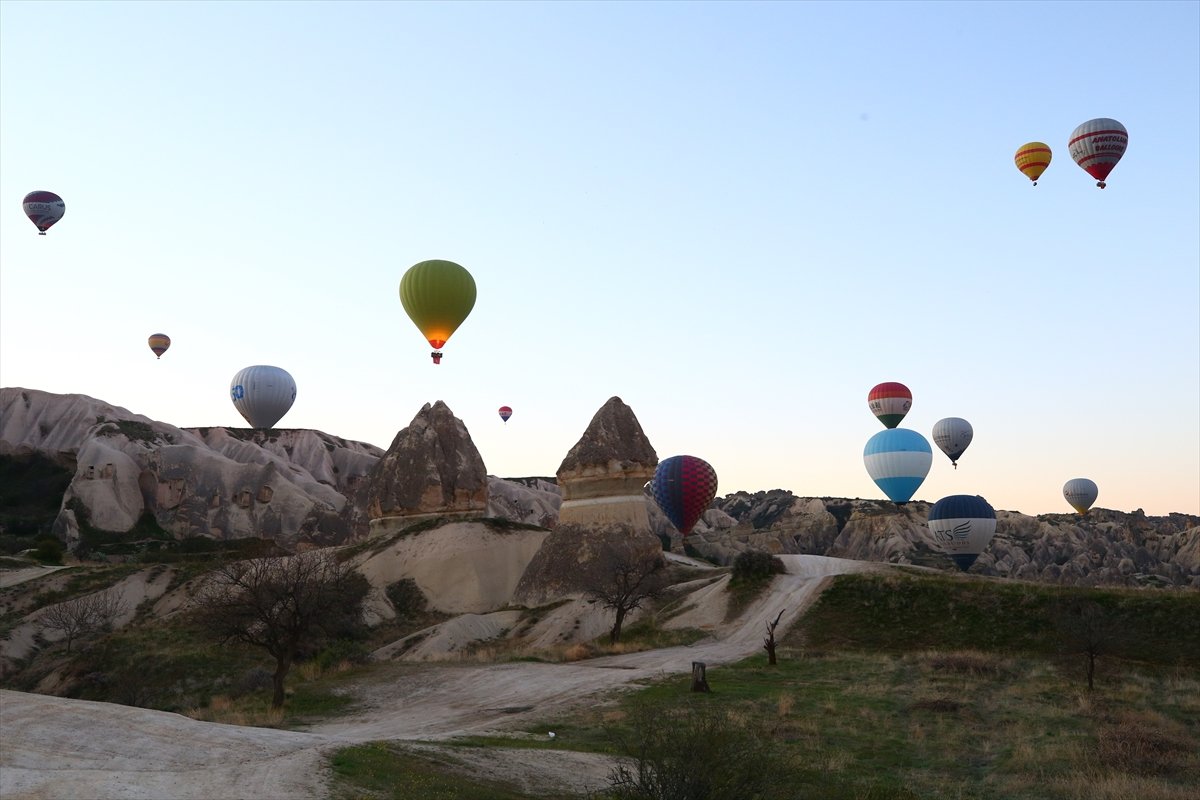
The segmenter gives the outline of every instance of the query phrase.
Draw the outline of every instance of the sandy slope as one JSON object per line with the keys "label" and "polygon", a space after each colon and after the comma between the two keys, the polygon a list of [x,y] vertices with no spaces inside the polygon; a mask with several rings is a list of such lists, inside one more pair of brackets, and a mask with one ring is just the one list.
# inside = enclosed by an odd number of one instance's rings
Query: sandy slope
{"label": "sandy slope", "polygon": [[[167,799],[216,798],[321,798],[328,791],[324,756],[346,744],[377,740],[432,740],[515,727],[583,703],[596,704],[605,694],[644,680],[690,672],[693,660],[715,666],[751,655],[761,647],[765,622],[784,608],[780,634],[805,610],[830,575],[881,568],[878,564],[812,556],[782,556],[790,573],[777,579],[772,591],[730,625],[723,624],[724,600],[716,591],[695,599],[694,622],[713,631],[714,637],[692,645],[564,664],[510,663],[491,666],[387,664],[354,691],[362,703],[358,713],[299,732],[228,726],[194,721],[178,715],[122,706],[0,691],[0,797],[10,800],[21,798]],[[454,751],[466,770],[510,778],[534,791],[552,784],[579,790],[602,786],[611,763],[600,757],[561,752],[520,750],[510,759],[501,751]],[[709,674],[710,683],[719,686],[720,672]]]}

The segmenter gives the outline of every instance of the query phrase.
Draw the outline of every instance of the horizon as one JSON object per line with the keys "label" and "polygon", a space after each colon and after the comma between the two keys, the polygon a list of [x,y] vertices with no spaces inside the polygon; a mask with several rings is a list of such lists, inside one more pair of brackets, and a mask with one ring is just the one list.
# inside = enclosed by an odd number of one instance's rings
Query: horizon
{"label": "horizon", "polygon": [[[90,396],[158,421],[185,419],[193,427],[240,427],[229,379],[247,364],[276,364],[296,378],[297,399],[276,427],[311,429],[385,448],[424,403],[443,400],[464,423],[493,474],[536,475],[554,468],[610,396],[631,407],[660,458],[691,453],[715,467],[719,496],[785,487],[799,496],[886,499],[863,467],[863,445],[882,427],[866,406],[873,385],[896,380],[912,389],[913,408],[899,426],[930,436],[939,418],[967,418],[975,437],[955,468],[938,449],[917,497],[980,494],[996,508],[1071,514],[1061,487],[1078,476],[1099,484],[1098,508],[1200,515],[1200,3],[1045,2],[1036,13],[1008,3],[787,3],[34,3],[0,3],[0,385]],[[397,295],[402,274],[423,259],[452,259],[473,274],[479,299],[436,365]],[[1129,148],[1101,191],[1066,148],[1075,127],[1093,118],[1117,118],[1129,131]],[[66,215],[42,237],[21,211],[21,197],[36,189],[63,197]],[[1015,151],[1031,140],[1049,144],[1053,160],[1035,188],[1013,163]],[[171,347],[156,361],[146,337],[166,333]]]}

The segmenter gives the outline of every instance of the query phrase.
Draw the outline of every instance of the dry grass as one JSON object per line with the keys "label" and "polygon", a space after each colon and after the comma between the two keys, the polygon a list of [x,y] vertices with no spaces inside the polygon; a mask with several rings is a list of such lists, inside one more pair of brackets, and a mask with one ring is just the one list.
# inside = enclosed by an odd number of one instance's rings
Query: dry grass
{"label": "dry grass", "polygon": [[967,650],[949,652],[933,651],[923,654],[922,659],[931,671],[944,674],[965,675],[975,677],[989,677],[999,675],[1003,669],[1003,660],[995,654]]}
{"label": "dry grass", "polygon": [[217,695],[212,697],[207,707],[189,709],[182,713],[186,716],[195,720],[245,726],[266,727],[280,727],[286,713],[283,708],[275,709],[240,702],[224,695]]}
{"label": "dry grass", "polygon": [[1200,758],[1182,726],[1154,712],[1142,711],[1138,712],[1126,712],[1103,724],[1098,731],[1096,754],[1099,763],[1119,772],[1137,776],[1171,775],[1187,771],[1194,775],[1200,774]]}

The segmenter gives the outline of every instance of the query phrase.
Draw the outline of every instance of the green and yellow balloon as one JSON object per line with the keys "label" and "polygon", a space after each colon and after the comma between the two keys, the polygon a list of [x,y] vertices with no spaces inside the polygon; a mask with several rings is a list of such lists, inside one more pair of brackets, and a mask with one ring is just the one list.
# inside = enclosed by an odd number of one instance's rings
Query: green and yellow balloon
{"label": "green and yellow balloon", "polygon": [[470,273],[459,264],[444,260],[428,260],[417,263],[407,270],[400,282],[399,293],[402,304],[406,312],[434,350],[431,356],[434,364],[439,364],[443,354],[439,350],[471,312],[476,300],[476,284]]}

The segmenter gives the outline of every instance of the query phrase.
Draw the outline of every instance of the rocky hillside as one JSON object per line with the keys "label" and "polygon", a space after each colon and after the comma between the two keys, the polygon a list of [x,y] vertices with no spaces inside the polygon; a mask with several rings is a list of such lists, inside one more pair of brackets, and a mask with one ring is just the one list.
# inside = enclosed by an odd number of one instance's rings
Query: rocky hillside
{"label": "rocky hillside", "polygon": [[[20,467],[19,459],[36,453],[61,465],[70,479],[53,515],[52,532],[72,549],[99,531],[143,537],[147,532],[177,540],[201,536],[215,539],[268,538],[289,549],[341,543],[354,538],[367,509],[354,505],[366,496],[365,482],[385,453],[378,447],[310,430],[255,430],[231,428],[177,428],[83,395],[60,395],[20,388],[0,388],[0,457]],[[753,493],[740,492],[717,499],[684,543],[652,500],[646,499],[650,527],[672,551],[686,550],[720,563],[730,563],[741,550],[750,549],[953,568],[937,548],[925,525],[929,504],[913,502],[902,508],[883,500],[799,497],[784,489]],[[1200,586],[1200,517],[1175,513],[1161,518],[1096,508],[1085,517],[1063,514],[1031,516],[1009,511],[998,512],[997,536],[970,571],[1022,579],[1074,584]],[[487,514],[553,529],[563,499],[556,478],[540,477],[505,479],[487,476]],[[0,508],[0,527],[5,523],[7,508]]]}
{"label": "rocky hillside", "polygon": [[[1200,587],[1200,517],[1182,514],[1151,518],[1139,510],[1131,513],[1095,508],[1085,518],[1074,514],[1027,515],[1010,511],[997,511],[997,532],[990,545],[971,568],[972,573],[1077,585],[1164,585]],[[686,542],[699,555],[727,564],[743,549],[758,549],[776,553],[820,554],[834,557],[950,568],[950,562],[937,548],[926,524],[930,504],[914,501],[901,508],[885,500],[798,497],[783,489],[754,493],[739,492],[720,498]]]}

